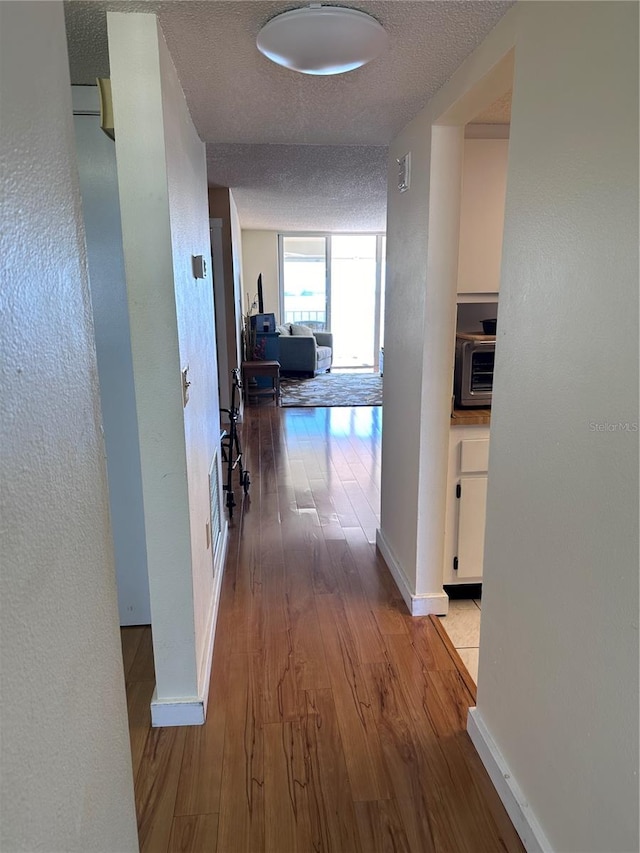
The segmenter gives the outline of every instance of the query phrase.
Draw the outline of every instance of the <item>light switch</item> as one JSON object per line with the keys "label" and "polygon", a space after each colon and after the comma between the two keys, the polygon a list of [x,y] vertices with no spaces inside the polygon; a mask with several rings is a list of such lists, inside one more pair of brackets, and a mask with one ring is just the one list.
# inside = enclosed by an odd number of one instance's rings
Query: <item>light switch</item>
{"label": "light switch", "polygon": [[408,190],[410,185],[410,176],[411,154],[410,152],[397,159],[398,169],[398,182],[397,187],[400,192],[404,192]]}
{"label": "light switch", "polygon": [[204,279],[206,276],[206,261],[202,255],[196,255],[192,257],[192,262],[193,274],[194,278],[199,279]]}
{"label": "light switch", "polygon": [[192,383],[188,380],[188,376],[189,366],[182,370],[182,386],[183,408],[186,407],[189,400],[189,388]]}

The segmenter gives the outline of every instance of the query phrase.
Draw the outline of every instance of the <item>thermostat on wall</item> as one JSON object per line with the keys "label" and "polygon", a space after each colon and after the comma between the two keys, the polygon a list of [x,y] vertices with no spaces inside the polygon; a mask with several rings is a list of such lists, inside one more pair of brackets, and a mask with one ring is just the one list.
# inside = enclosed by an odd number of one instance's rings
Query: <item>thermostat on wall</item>
{"label": "thermostat on wall", "polygon": [[202,255],[192,256],[192,262],[193,272],[194,278],[199,279],[204,279],[206,276],[206,261]]}
{"label": "thermostat on wall", "polygon": [[409,189],[410,181],[410,172],[411,154],[410,152],[399,158],[397,158],[398,170],[398,190],[403,193]]}

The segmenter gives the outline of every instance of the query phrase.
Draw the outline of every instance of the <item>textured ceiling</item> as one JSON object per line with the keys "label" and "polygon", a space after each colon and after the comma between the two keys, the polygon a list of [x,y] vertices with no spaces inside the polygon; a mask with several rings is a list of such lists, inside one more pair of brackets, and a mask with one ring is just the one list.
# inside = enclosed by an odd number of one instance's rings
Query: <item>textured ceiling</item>
{"label": "textured ceiling", "polygon": [[366,146],[235,145],[230,144],[208,144],[207,161],[211,184],[233,187],[234,196],[244,228],[273,228],[269,223],[276,222],[279,231],[386,231],[387,161],[387,147]]}
{"label": "textured ceiling", "polygon": [[389,51],[365,67],[336,77],[309,77],[274,65],[257,51],[254,40],[261,26],[275,14],[303,3],[208,0],[174,0],[170,2],[111,2],[72,0],[65,4],[72,82],[89,83],[109,73],[105,10],[157,12],[198,132],[207,145],[209,183],[232,187],[243,227],[297,230],[377,230],[385,228],[386,182],[386,146],[449,77],[508,9],[512,2],[437,0],[392,0],[357,3],[357,8],[375,15],[389,33]]}

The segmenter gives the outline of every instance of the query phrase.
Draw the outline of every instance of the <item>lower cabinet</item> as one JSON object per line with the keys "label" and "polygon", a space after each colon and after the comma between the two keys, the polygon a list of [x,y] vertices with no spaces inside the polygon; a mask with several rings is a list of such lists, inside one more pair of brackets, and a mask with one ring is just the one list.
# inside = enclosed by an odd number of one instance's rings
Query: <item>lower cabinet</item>
{"label": "lower cabinet", "polygon": [[486,475],[476,477],[460,477],[458,503],[459,501],[457,547],[457,553],[454,558],[453,568],[458,580],[482,577],[483,568],[484,536],[485,527],[487,480]]}
{"label": "lower cabinet", "polygon": [[447,491],[447,506],[445,532],[445,555],[443,571],[443,584],[477,583],[482,581],[483,564],[489,445],[489,427],[485,425],[451,427],[450,437]]}

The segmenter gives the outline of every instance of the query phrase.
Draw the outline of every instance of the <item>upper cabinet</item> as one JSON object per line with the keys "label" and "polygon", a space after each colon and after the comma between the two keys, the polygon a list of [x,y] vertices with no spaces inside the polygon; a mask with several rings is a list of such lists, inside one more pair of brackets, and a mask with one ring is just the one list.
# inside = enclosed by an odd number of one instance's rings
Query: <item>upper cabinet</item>
{"label": "upper cabinet", "polygon": [[457,290],[459,294],[497,293],[499,289],[503,233],[508,151],[508,139],[466,139],[464,145],[464,161],[463,166]]}

